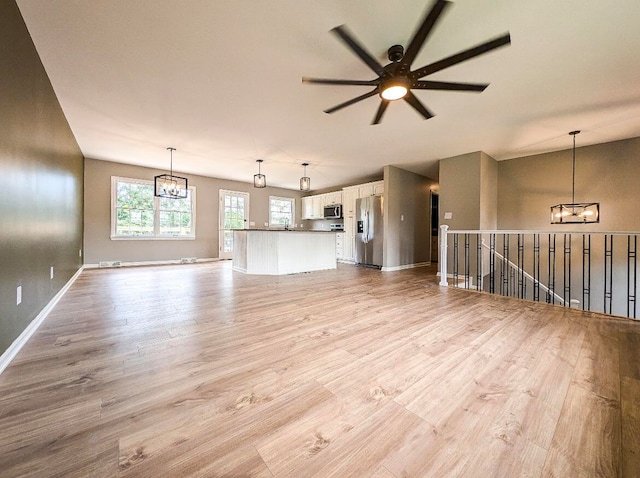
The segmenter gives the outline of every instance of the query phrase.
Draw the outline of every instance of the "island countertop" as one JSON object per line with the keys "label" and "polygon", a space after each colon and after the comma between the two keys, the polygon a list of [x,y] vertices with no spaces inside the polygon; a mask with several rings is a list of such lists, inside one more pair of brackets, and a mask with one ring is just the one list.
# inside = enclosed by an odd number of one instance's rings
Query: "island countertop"
{"label": "island countertop", "polygon": [[332,269],[337,268],[336,251],[336,235],[334,231],[247,229],[234,231],[233,260],[233,270],[249,274],[278,275]]}
{"label": "island countertop", "polygon": [[331,233],[344,232],[342,231],[316,230],[302,229],[263,229],[253,228],[251,229],[242,229],[236,231],[250,231],[273,232],[285,232],[306,233]]}

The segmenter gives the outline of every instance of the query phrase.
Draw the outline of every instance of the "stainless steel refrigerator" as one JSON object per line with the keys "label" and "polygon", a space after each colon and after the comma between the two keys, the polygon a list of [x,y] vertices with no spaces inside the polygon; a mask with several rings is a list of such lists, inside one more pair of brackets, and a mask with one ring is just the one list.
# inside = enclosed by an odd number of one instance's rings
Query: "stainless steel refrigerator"
{"label": "stainless steel refrigerator", "polygon": [[362,198],[356,199],[356,226],[355,249],[355,259],[356,263],[364,265],[382,267],[383,255],[383,204],[381,196],[371,196]]}

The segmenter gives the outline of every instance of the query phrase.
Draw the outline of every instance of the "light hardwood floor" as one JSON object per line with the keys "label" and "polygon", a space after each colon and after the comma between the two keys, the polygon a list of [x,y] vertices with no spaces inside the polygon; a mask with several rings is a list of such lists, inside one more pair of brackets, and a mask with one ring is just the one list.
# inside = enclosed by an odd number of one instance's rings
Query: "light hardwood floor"
{"label": "light hardwood floor", "polygon": [[431,268],[387,273],[345,265],[333,271],[274,277],[249,276],[232,271],[229,261],[205,264],[84,271],[15,360],[0,377],[0,476],[128,477],[217,476],[250,477],[595,477],[640,477],[640,323],[500,297],[439,287]]}

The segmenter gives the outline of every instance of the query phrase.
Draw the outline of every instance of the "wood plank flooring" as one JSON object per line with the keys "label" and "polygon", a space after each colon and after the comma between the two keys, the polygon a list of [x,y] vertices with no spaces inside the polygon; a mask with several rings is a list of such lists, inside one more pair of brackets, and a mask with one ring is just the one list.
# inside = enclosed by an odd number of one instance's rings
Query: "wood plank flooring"
{"label": "wood plank flooring", "polygon": [[640,477],[640,323],[439,286],[433,269],[427,268],[387,273],[341,264],[337,270],[276,277],[249,276],[232,271],[230,262],[186,265],[84,271],[0,379],[0,476],[129,477],[470,477]]}

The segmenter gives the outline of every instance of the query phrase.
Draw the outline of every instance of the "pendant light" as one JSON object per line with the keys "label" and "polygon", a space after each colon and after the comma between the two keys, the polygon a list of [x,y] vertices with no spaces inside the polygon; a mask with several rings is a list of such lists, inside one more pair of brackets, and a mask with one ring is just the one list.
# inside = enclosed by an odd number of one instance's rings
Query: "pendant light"
{"label": "pendant light", "polygon": [[581,132],[578,130],[569,133],[573,138],[572,161],[572,203],[561,203],[551,207],[551,224],[576,224],[599,223],[599,203],[575,203],[575,174],[576,160],[575,156],[576,142],[576,135]]}
{"label": "pendant light", "polygon": [[258,164],[259,170],[258,174],[254,174],[254,187],[257,188],[265,188],[266,186],[266,177],[263,173],[262,175],[261,172],[260,166],[263,161],[262,159],[255,160]]}
{"label": "pendant light", "polygon": [[310,189],[310,178],[306,176],[306,167],[310,164],[308,163],[301,163],[304,168],[303,178],[302,176],[300,179],[300,190],[303,191],[309,191]]}
{"label": "pendant light", "polygon": [[188,193],[188,182],[186,177],[173,176],[172,165],[172,154],[176,149],[171,146],[166,149],[170,151],[170,173],[159,175],[154,177],[154,192],[155,196],[159,197],[177,199],[183,199],[187,197]]}

